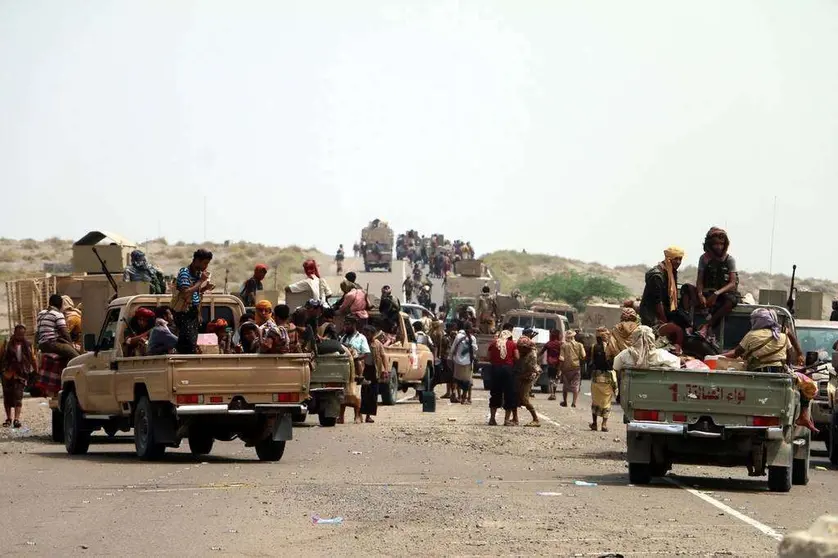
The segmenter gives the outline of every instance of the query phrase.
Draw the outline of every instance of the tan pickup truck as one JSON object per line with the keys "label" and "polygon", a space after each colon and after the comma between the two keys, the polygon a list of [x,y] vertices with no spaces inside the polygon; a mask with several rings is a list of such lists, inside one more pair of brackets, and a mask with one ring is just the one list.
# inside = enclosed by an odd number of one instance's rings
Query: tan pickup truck
{"label": "tan pickup truck", "polygon": [[[215,440],[230,441],[237,437],[255,449],[260,461],[279,461],[283,455],[286,441],[292,439],[292,414],[302,410],[302,401],[308,397],[311,355],[306,354],[269,355],[249,354],[171,355],[123,358],[121,343],[128,320],[141,307],[152,309],[169,302],[169,296],[141,295],[116,299],[110,304],[98,339],[92,334],[85,336],[86,353],[72,360],[62,374],[62,388],[57,399],[58,410],[63,414],[64,443],[68,454],[87,453],[93,432],[102,428],[107,432],[134,430],[137,457],[148,460],[161,457],[167,447],[178,447],[183,438],[187,438],[191,452],[196,455],[209,454]],[[235,329],[244,311],[241,303],[234,295],[206,295],[202,306],[203,324],[220,317]]]}
{"label": "tan pickup truck", "polygon": [[[402,312],[397,323],[396,341],[385,348],[385,353],[391,369],[380,378],[380,389],[382,405],[394,405],[399,389],[406,392],[409,387],[413,387],[420,391],[429,383],[433,375],[434,365],[434,358],[430,349],[426,345],[416,343],[416,336],[408,315]],[[371,323],[380,323],[380,314],[371,313]]]}

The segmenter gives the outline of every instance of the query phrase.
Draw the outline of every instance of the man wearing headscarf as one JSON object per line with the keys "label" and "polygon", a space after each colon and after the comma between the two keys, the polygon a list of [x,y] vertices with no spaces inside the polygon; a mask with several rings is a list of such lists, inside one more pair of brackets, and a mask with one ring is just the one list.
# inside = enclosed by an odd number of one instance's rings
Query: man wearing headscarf
{"label": "man wearing headscarf", "polygon": [[[751,329],[742,339],[736,347],[721,356],[729,358],[740,358],[744,360],[748,371],[782,373],[787,373],[787,364],[796,363],[801,366],[804,361],[803,353],[797,340],[791,333],[784,332],[775,311],[767,308],[759,308],[750,313]],[[800,392],[801,411],[796,424],[808,428],[818,434],[809,411],[809,402],[817,394],[817,387],[806,375],[796,374],[795,379]],[[808,391],[813,387],[814,391]]]}
{"label": "man wearing headscarf", "polygon": [[65,317],[68,332],[71,340],[78,350],[80,346],[82,335],[82,312],[80,307],[76,307],[71,297],[64,295],[62,297],[63,304],[61,310]]}
{"label": "man wearing headscarf", "polygon": [[289,285],[285,288],[286,292],[295,293],[306,293],[309,299],[314,298],[320,300],[324,304],[328,303],[327,297],[331,295],[332,292],[325,280],[321,278],[316,262],[312,258],[303,262],[303,270],[306,278]]}
{"label": "man wearing headscarf", "polygon": [[664,260],[648,271],[645,276],[645,286],[639,309],[639,313],[643,325],[656,329],[660,335],[668,337],[674,343],[679,346],[683,346],[684,331],[691,326],[689,319],[683,311],[679,311],[678,280],[678,270],[683,260],[685,253],[683,249],[672,245],[664,251]]}
{"label": "man wearing headscarf", "polygon": [[608,358],[608,344],[611,332],[603,326],[596,329],[596,342],[592,349],[592,365],[591,382],[592,404],[591,408],[592,416],[592,422],[589,426],[594,431],[598,430],[597,420],[601,417],[601,428],[604,433],[608,431],[607,425],[613,398],[618,388],[617,379],[612,364],[612,360]]}
{"label": "man wearing headscarf", "polygon": [[565,341],[562,346],[562,355],[563,357],[561,375],[563,388],[563,400],[559,405],[563,407],[567,407],[567,402],[568,394],[572,392],[572,407],[575,408],[576,406],[581,385],[581,367],[587,356],[584,346],[576,340],[577,332],[570,330],[566,332]]}
{"label": "man wearing headscarf", "polygon": [[135,311],[134,315],[127,324],[123,346],[123,356],[128,357],[143,356],[147,355],[148,340],[156,318],[154,311],[145,307],[140,307]]}
{"label": "man wearing headscarf", "polygon": [[253,276],[244,283],[239,295],[245,307],[251,307],[255,306],[256,300],[256,295],[258,291],[263,290],[263,281],[267,275],[268,269],[266,265],[260,263],[255,266]]}
{"label": "man wearing headscarf", "polygon": [[[606,358],[612,361],[619,353],[628,348],[631,344],[631,337],[635,330],[640,326],[639,317],[633,307],[627,306],[622,309],[620,322],[613,327],[608,338],[606,346]],[[619,391],[622,381],[622,373],[617,373],[617,402],[620,403],[620,395]]]}
{"label": "man wearing headscarf", "polygon": [[699,331],[700,335],[707,336],[708,332],[715,329],[724,317],[729,315],[738,302],[739,298],[738,288],[739,280],[735,259],[728,252],[730,242],[726,232],[722,228],[713,227],[708,232],[705,238],[703,246],[704,252],[699,260],[696,288],[697,307],[708,312],[709,318]]}
{"label": "man wearing headscarf", "polygon": [[124,281],[129,282],[148,282],[150,285],[150,294],[165,294],[166,290],[166,285],[162,273],[148,262],[144,253],[138,249],[131,252],[130,259],[131,263],[125,268],[123,276]]}

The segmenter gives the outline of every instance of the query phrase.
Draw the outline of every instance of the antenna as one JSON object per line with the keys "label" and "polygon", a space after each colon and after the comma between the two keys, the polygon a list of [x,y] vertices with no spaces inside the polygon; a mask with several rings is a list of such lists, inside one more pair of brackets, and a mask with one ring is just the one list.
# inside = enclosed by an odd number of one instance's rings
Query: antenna
{"label": "antenna", "polygon": [[777,196],[774,197],[773,214],[770,246],[769,269],[769,275],[772,274],[773,268],[773,255],[774,251],[775,231],[776,227],[777,207]]}

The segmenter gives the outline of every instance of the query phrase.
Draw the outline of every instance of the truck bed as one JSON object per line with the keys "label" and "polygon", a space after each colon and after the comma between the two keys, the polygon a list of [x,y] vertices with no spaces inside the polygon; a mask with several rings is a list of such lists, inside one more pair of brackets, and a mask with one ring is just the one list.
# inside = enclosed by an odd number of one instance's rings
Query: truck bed
{"label": "truck bed", "polygon": [[[275,394],[307,392],[310,380],[310,360],[307,354],[271,355],[244,355],[172,355],[156,357],[122,358],[116,361],[118,370],[114,373],[115,389],[118,401],[122,402],[134,400],[134,387],[136,383],[145,383],[152,401],[168,399],[170,389],[178,395],[198,394],[220,396],[223,403],[229,403],[233,397],[242,396],[248,404],[271,403]],[[161,373],[166,375],[167,381],[158,381]]]}
{"label": "truck bed", "polygon": [[[625,412],[624,419],[626,423],[636,420],[648,420],[649,415],[637,414],[638,411],[658,411],[660,415],[656,422],[677,422],[693,424],[703,417],[710,416],[717,425],[725,424],[743,426],[751,426],[754,417],[778,417],[782,426],[789,425],[793,421],[795,402],[792,376],[786,374],[724,371],[629,369],[623,374],[621,403]],[[685,420],[676,420],[676,415],[686,415]]]}

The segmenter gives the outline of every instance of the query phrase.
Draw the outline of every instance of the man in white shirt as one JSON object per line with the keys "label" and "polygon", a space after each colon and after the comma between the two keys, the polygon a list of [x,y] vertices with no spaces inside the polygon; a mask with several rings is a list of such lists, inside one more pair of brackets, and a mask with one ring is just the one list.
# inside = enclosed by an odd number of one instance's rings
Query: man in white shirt
{"label": "man in white shirt", "polygon": [[476,337],[473,334],[473,327],[470,321],[465,323],[464,329],[459,332],[452,343],[449,353],[449,358],[453,361],[454,367],[453,375],[456,386],[457,394],[452,395],[452,402],[459,402],[463,404],[471,404],[472,375],[478,352]]}

